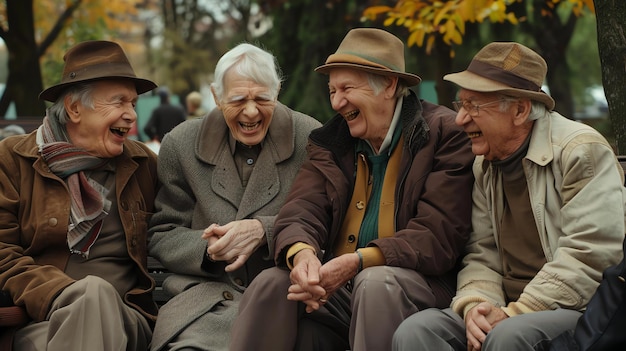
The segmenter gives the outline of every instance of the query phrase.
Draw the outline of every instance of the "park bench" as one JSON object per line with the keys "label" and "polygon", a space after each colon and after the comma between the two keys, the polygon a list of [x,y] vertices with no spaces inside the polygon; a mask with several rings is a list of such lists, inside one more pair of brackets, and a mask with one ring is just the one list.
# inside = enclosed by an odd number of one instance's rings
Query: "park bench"
{"label": "park bench", "polygon": [[[6,328],[18,328],[24,325],[28,322],[28,318],[23,308],[17,306],[13,306],[10,297],[4,294],[0,294],[0,331],[2,331]],[[149,256],[147,266],[149,274],[156,281],[156,287],[153,293],[154,299],[159,307],[168,301],[170,297],[163,289],[162,285],[164,280],[171,274],[159,261],[154,258]],[[621,166],[626,172],[626,155],[617,156]],[[10,340],[3,340],[3,335],[9,334],[0,332],[0,345],[0,350],[4,350],[5,343],[10,342]]]}

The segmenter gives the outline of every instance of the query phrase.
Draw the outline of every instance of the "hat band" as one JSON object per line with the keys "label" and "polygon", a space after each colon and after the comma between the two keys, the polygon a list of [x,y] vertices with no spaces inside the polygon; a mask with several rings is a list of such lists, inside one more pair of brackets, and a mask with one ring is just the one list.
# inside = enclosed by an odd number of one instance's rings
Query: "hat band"
{"label": "hat band", "polygon": [[472,60],[467,70],[471,72],[507,85],[513,88],[528,90],[538,92],[542,88],[533,82],[521,77],[501,68],[476,60]]}

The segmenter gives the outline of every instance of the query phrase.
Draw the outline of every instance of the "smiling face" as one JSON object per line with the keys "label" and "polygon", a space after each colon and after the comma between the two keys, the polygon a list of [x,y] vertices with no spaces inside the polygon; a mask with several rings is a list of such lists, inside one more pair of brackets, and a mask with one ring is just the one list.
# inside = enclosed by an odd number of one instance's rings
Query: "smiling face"
{"label": "smiling face", "polygon": [[352,136],[358,138],[369,140],[376,149],[380,147],[389,129],[392,120],[396,102],[394,95],[397,82],[397,78],[388,79],[389,84],[377,95],[368,83],[367,74],[356,69],[334,68],[329,73],[329,83],[330,101],[333,109],[342,115],[347,122]]}
{"label": "smiling face", "polygon": [[260,144],[266,135],[272,120],[274,109],[276,105],[276,100],[268,87],[261,85],[246,77],[241,76],[233,68],[225,74],[224,83],[224,97],[220,100],[214,95],[218,107],[223,113],[226,122],[233,137],[238,141],[249,146]]}
{"label": "smiling face", "polygon": [[[506,99],[499,103],[486,105],[479,108],[478,115],[472,117],[464,107],[458,111],[455,121],[457,125],[462,126],[471,140],[473,153],[477,155],[483,155],[486,160],[503,160],[515,152],[522,145],[532,128],[533,122],[527,120],[531,104],[529,99],[513,100]],[[459,95],[460,101],[468,101],[475,105],[481,105],[503,98],[499,94],[478,92],[465,89],[461,89]]]}
{"label": "smiling face", "polygon": [[85,105],[79,100],[71,103],[71,96],[66,96],[64,102],[69,119],[66,128],[71,142],[75,145],[84,149],[92,155],[103,158],[111,158],[121,154],[123,150],[123,143],[126,139],[128,132],[136,121],[137,117],[135,108],[138,96],[133,82],[126,80],[103,80],[94,82],[91,94],[93,102],[93,108]]}

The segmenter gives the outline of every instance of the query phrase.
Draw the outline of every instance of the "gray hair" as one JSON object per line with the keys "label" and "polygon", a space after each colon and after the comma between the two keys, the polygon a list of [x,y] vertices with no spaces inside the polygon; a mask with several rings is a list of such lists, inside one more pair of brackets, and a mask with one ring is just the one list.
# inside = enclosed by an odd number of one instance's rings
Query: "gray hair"
{"label": "gray hair", "polygon": [[225,53],[219,60],[216,66],[214,76],[214,81],[211,85],[219,101],[223,98],[226,73],[231,69],[235,69],[238,74],[268,88],[273,98],[277,99],[283,77],[275,56],[256,46],[246,43],[242,43]]}
{"label": "gray hair", "polygon": [[532,102],[530,113],[528,117],[528,120],[536,120],[545,116],[549,114],[549,112],[545,104],[545,103],[539,101],[533,100],[531,100],[531,104]]}
{"label": "gray hair", "polygon": [[66,96],[71,96],[70,103],[72,104],[80,100],[83,105],[93,109],[94,107],[94,103],[92,94],[93,92],[93,83],[83,83],[70,86],[62,92],[58,99],[48,108],[48,114],[49,118],[56,119],[57,122],[62,125],[66,125],[69,120],[69,117],[65,109],[64,102]]}
{"label": "gray hair", "polygon": [[[389,77],[368,72],[366,74],[369,86],[371,87],[375,95],[379,94],[387,87],[389,83],[391,78]],[[402,79],[398,79],[398,81],[394,95],[395,98],[397,98],[408,95],[409,91],[408,87],[405,84]]]}

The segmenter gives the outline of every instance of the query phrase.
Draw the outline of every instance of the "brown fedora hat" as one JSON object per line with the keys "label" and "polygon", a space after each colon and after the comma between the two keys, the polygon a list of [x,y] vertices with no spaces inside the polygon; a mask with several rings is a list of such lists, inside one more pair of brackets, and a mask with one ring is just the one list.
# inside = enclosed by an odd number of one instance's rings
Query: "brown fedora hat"
{"label": "brown fedora hat", "polygon": [[336,52],[328,57],[324,65],[315,68],[315,71],[326,74],[333,68],[349,68],[361,70],[381,75],[390,76],[396,76],[403,80],[408,86],[413,86],[419,84],[421,80],[419,76],[405,72],[404,47],[404,43],[394,35],[384,30],[373,28],[357,28],[349,31],[343,39]]}
{"label": "brown fedora hat", "polygon": [[149,80],[137,78],[132,67],[125,54],[122,48],[116,43],[108,41],[86,41],[76,45],[68,50],[63,58],[65,62],[62,78],[60,83],[46,89],[39,94],[39,99],[55,102],[64,89],[74,84],[97,80],[108,79],[128,79],[134,81],[138,95],[147,92],[157,87],[155,83]]}
{"label": "brown fedora hat", "polygon": [[465,71],[445,75],[443,79],[454,83],[465,89],[480,92],[498,92],[510,96],[526,98],[544,103],[549,111],[555,107],[554,99],[540,89],[547,73],[547,65],[544,59],[534,51],[527,47],[518,43],[510,42],[494,42],[485,46],[476,54],[468,67]]}

